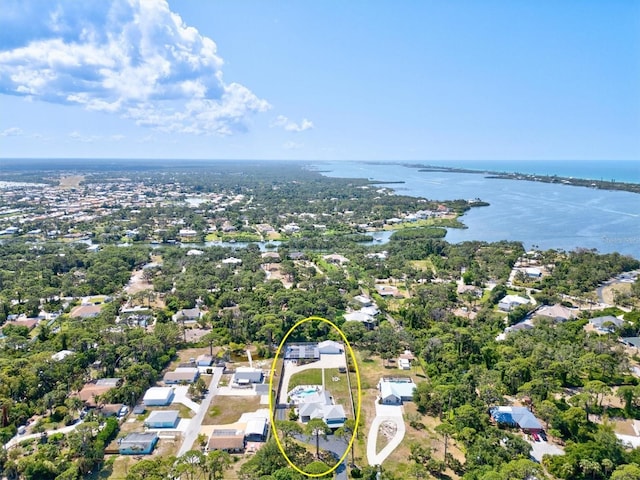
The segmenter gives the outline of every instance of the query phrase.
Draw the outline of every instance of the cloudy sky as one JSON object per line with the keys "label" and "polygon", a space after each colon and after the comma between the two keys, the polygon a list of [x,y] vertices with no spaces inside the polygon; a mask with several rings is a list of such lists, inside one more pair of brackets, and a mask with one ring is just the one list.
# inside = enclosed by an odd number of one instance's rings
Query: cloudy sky
{"label": "cloudy sky", "polygon": [[448,160],[456,159],[640,159],[640,1],[540,0],[533,1],[325,0],[319,1],[205,0],[0,0],[0,157],[251,158]]}

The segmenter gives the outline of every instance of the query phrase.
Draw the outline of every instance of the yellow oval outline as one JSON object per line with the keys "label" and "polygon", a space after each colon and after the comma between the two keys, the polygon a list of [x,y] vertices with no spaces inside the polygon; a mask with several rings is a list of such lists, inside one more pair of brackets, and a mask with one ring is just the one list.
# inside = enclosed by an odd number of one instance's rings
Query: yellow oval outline
{"label": "yellow oval outline", "polygon": [[[316,316],[311,316],[299,321],[290,328],[282,340],[276,352],[271,368],[269,378],[269,404],[271,420],[271,427],[278,447],[288,464],[298,472],[308,477],[315,478],[324,476],[329,474],[336,470],[340,464],[344,461],[353,445],[355,440],[360,421],[362,394],[361,384],[359,370],[356,358],[352,348],[345,335],[339,327],[329,320],[325,318]],[[313,321],[318,320],[328,324],[336,330],[337,330],[348,349],[353,362],[356,375],[357,391],[358,397],[356,411],[355,427],[345,452],[335,465],[325,472],[318,474],[312,474],[305,472],[292,462],[284,450],[284,448],[280,441],[275,425],[275,416],[273,388],[273,381],[276,367],[276,363],[283,347],[287,339],[294,330],[299,326],[309,321]]]}

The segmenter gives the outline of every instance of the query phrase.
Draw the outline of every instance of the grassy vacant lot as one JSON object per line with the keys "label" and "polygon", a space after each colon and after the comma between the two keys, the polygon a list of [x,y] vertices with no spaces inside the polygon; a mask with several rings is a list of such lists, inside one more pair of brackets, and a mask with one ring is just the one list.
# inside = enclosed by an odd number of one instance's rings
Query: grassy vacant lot
{"label": "grassy vacant lot", "polygon": [[[324,371],[325,383],[325,387],[330,393],[334,399],[334,402],[343,406],[347,415],[347,418],[353,418],[351,406],[351,400],[349,392],[349,385],[347,381],[346,373],[339,373],[338,369],[327,369]],[[354,374],[352,380],[353,384],[353,388],[356,389],[355,382],[355,376]],[[357,400],[357,389],[354,393],[354,400]],[[333,380],[337,378],[337,382]]]}
{"label": "grassy vacant lot", "polygon": [[291,376],[289,383],[289,391],[290,391],[297,386],[302,385],[322,385],[322,369],[310,369],[295,374]]}
{"label": "grassy vacant lot", "polygon": [[411,261],[410,264],[415,268],[422,271],[430,271],[434,273],[434,274],[438,274],[437,273],[436,269],[431,259],[427,259],[425,260],[419,260]]}
{"label": "grassy vacant lot", "polygon": [[[372,357],[365,361],[358,350],[355,354],[360,375],[362,389],[361,410],[360,424],[356,441],[354,442],[355,448],[356,463],[360,465],[367,465],[366,452],[367,438],[369,431],[369,426],[375,416],[375,403],[378,393],[377,388],[377,384],[381,376],[389,373],[383,365],[382,360],[378,357]],[[355,374],[351,374],[352,385],[356,388],[355,383],[356,383]]]}
{"label": "grassy vacant lot", "polygon": [[260,396],[216,396],[203,420],[203,425],[223,425],[237,422],[243,413],[255,411],[260,408]]}
{"label": "grassy vacant lot", "polygon": [[[173,360],[167,369],[167,371],[172,371],[179,366],[180,363],[186,363],[192,358],[196,359],[199,355],[204,354],[209,354],[209,347],[202,347],[198,348],[192,348],[181,350],[177,352],[177,359]],[[214,349],[214,356],[217,352],[217,349]]]}

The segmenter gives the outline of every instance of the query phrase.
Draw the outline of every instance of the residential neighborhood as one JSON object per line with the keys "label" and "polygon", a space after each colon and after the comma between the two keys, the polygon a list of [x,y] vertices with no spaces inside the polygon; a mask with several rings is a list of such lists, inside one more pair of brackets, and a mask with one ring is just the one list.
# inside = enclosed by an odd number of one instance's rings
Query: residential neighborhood
{"label": "residential neighborhood", "polygon": [[[610,435],[622,458],[633,458],[633,445],[640,444],[636,383],[640,377],[636,284],[640,265],[630,257],[586,251],[525,250],[519,242],[445,242],[443,236],[461,213],[481,202],[436,202],[395,195],[389,189],[335,179],[319,185],[314,173],[295,205],[264,178],[283,186],[280,174],[267,169],[237,189],[233,175],[180,176],[154,190],[134,171],[112,178],[100,172],[39,184],[30,190],[10,182],[0,191],[15,208],[2,210],[0,243],[1,393],[6,400],[6,422],[0,430],[7,455],[2,468],[34,480],[48,467],[73,471],[76,480],[99,468],[104,479],[129,480],[141,479],[140,468],[205,470],[207,462],[218,462],[227,478],[262,478],[281,470],[321,470],[337,478],[374,478],[381,471],[390,478],[445,475],[456,480],[493,462],[499,472],[525,460],[528,468],[558,477],[563,464],[582,469],[571,445],[589,443],[595,434]],[[65,203],[95,190],[105,199],[90,219]],[[62,463],[44,459],[53,444],[69,453]],[[328,188],[335,192],[321,202],[317,197]],[[196,186],[210,180],[209,194]],[[45,193],[52,203],[33,203]]]}

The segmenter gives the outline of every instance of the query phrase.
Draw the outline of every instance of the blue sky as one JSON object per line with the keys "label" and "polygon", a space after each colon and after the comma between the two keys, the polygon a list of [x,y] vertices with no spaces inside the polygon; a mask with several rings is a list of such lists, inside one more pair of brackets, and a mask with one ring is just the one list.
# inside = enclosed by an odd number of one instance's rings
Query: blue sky
{"label": "blue sky", "polygon": [[640,3],[635,0],[517,1],[358,1],[326,0],[311,2],[248,0],[175,1],[93,0],[3,0],[0,21],[0,157],[67,157],[412,160],[482,159],[640,159]]}

